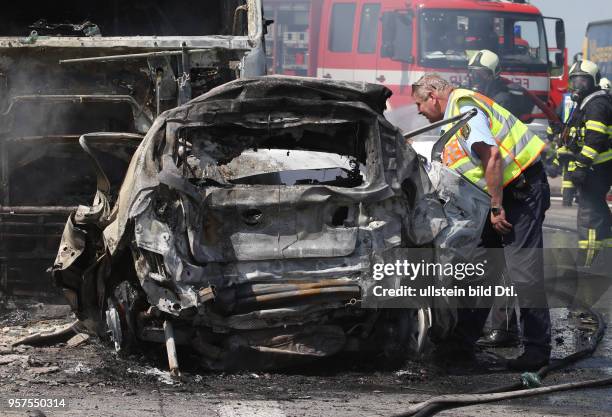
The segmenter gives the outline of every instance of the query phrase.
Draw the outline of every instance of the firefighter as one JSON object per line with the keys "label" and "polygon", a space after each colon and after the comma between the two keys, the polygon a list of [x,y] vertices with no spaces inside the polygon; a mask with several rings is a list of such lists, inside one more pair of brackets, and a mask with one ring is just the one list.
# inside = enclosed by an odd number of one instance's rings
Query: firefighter
{"label": "firefighter", "polygon": [[555,155],[552,165],[555,169],[557,175],[561,175],[562,182],[561,183],[562,205],[566,207],[571,207],[577,194],[577,190],[573,183],[569,178],[568,172],[570,164],[574,164],[575,155],[567,145],[568,138],[572,138],[576,136],[576,129],[570,127],[568,131],[564,131],[564,126],[567,126],[569,120],[575,108],[575,104],[571,99],[571,95],[567,93],[564,97],[564,101],[556,111],[562,123],[561,125],[556,124],[552,124],[548,127],[547,134],[550,141],[557,144]]}
{"label": "firefighter", "polygon": [[[478,52],[468,61],[468,79],[470,88],[493,99],[496,103],[509,110],[518,117],[520,104],[500,77],[501,71],[500,61],[498,55],[487,49]],[[514,346],[519,344],[518,330],[516,316],[514,312],[514,304],[510,299],[499,297],[491,310],[491,328],[477,343],[482,346],[493,347]]]}
{"label": "firefighter", "polygon": [[575,140],[569,142],[569,147],[575,154],[575,162],[569,166],[569,178],[579,190],[580,194],[577,221],[580,253],[578,261],[579,265],[587,267],[591,265],[599,249],[612,246],[611,221],[611,212],[607,202],[607,195],[612,184],[612,96],[600,88],[601,75],[596,64],[587,60],[575,62],[570,71],[570,88],[572,92],[572,100],[576,102],[577,107],[568,123],[575,133]]}
{"label": "firefighter", "polygon": [[[420,113],[433,122],[457,115],[475,108],[478,113],[444,145],[443,163],[489,194],[491,199],[491,207],[483,238],[493,232],[502,245],[508,275],[518,293],[524,343],[524,351],[519,357],[508,361],[508,368],[515,370],[536,370],[549,363],[551,330],[549,313],[543,281],[543,235],[542,228],[545,212],[550,206],[550,190],[540,157],[546,143],[532,133],[525,125],[508,111],[484,95],[467,89],[456,89],[437,74],[426,74],[412,86],[412,94]],[[473,356],[475,342],[480,335],[488,314],[488,309],[458,309],[458,322],[452,342],[461,341],[458,345],[458,356],[469,360],[470,350]]]}
{"label": "firefighter", "polygon": [[565,207],[571,207],[576,198],[577,192],[576,187],[569,177],[569,167],[574,165],[574,155],[567,146],[561,145],[556,149],[556,159],[552,162],[559,167],[562,183],[561,182],[562,205]]}
{"label": "firefighter", "polygon": [[508,110],[517,117],[520,115],[520,110],[521,104],[516,96],[512,94],[506,83],[501,78],[501,70],[500,61],[498,55],[491,51],[486,49],[478,52],[468,61],[468,79],[470,88],[493,99],[495,102]]}

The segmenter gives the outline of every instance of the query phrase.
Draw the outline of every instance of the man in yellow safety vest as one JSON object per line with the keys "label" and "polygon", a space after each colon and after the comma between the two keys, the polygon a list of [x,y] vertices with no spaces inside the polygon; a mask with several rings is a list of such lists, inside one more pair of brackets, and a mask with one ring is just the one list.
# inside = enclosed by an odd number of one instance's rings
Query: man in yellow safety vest
{"label": "man in yellow safety vest", "polygon": [[[542,227],[546,210],[550,207],[550,190],[540,156],[546,144],[507,110],[480,93],[455,87],[436,74],[426,74],[412,86],[412,95],[421,114],[434,122],[476,109],[478,114],[445,143],[442,155],[443,163],[489,194],[491,199],[490,215],[484,230],[482,245],[486,247],[502,247],[508,274],[518,294],[525,350],[522,355],[508,361],[508,368],[516,370],[534,370],[548,363],[550,355],[550,318],[543,281],[543,236]],[[459,309],[459,318],[456,333],[461,341],[463,350],[473,348],[474,343],[479,337],[488,314],[488,309]],[[451,125],[442,129],[448,131]]]}

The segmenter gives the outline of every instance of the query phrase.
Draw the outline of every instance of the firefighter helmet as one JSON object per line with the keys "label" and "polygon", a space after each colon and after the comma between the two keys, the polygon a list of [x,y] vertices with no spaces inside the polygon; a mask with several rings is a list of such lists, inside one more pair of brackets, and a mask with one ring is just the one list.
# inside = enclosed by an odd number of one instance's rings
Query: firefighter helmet
{"label": "firefighter helmet", "polygon": [[594,62],[587,60],[583,60],[575,62],[570,70],[569,75],[570,78],[578,76],[587,76],[592,78],[595,85],[599,84],[601,76],[598,66]]}
{"label": "firefighter helmet", "polygon": [[584,60],[575,62],[569,71],[570,89],[573,91],[572,96],[572,100],[579,103],[586,97],[598,89],[601,77],[599,69],[597,65],[591,61],[587,60]]}
{"label": "firefighter helmet", "polygon": [[606,90],[610,90],[612,89],[612,85],[609,79],[604,77],[605,78],[601,78],[599,85],[602,89]]}
{"label": "firefighter helmet", "polygon": [[480,51],[473,56],[468,63],[468,70],[473,70],[486,69],[490,71],[496,79],[500,75],[501,71],[500,61],[498,55],[491,51],[486,49]]}

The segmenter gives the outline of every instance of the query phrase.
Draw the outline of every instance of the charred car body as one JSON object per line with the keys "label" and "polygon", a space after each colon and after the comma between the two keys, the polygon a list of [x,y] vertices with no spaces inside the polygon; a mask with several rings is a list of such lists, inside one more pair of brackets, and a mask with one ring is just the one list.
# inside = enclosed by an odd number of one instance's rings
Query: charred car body
{"label": "charred car body", "polygon": [[158,117],[135,154],[113,208],[109,203],[108,187],[99,187],[93,206],[82,206],[68,218],[53,273],[80,318],[101,335],[109,334],[119,351],[144,341],[168,343],[171,369],[174,343],[190,345],[200,353],[204,366],[213,369],[271,368],[348,351],[380,352],[392,357],[419,349],[427,332],[442,334],[452,328],[451,308],[432,319],[432,309],[362,309],[361,302],[372,283],[372,267],[387,251],[398,248],[462,247],[477,242],[481,225],[472,219],[485,217],[487,206],[474,198],[464,180],[454,195],[435,190],[418,156],[382,114],[389,91],[383,86],[288,77],[266,77],[233,81]]}
{"label": "charred car body", "polygon": [[89,139],[113,187],[120,185],[133,152],[159,112],[171,108],[226,82],[242,76],[264,74],[263,25],[261,0],[171,1],[61,1],[6,5],[0,19],[0,291],[5,294],[24,295],[43,295],[50,286],[43,278],[45,271],[54,258],[66,215],[79,205],[90,202],[90,189],[95,186],[96,180],[86,155],[79,146],[79,137],[85,133],[102,132]]}

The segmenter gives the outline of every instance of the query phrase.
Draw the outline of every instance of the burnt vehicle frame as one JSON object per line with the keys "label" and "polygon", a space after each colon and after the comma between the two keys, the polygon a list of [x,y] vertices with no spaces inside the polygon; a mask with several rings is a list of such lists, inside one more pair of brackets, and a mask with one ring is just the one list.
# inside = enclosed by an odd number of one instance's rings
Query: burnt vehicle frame
{"label": "burnt vehicle frame", "polygon": [[39,2],[7,5],[0,20],[0,295],[12,296],[58,297],[44,271],[54,259],[66,216],[80,204],[89,204],[90,188],[96,183],[87,158],[78,145],[80,136],[90,132],[110,133],[96,138],[94,146],[101,152],[98,156],[114,189],[120,185],[132,154],[158,114],[226,82],[240,77],[265,73],[264,37],[265,25],[261,0],[235,0],[204,3],[190,0],[171,2],[136,1],[86,2],[61,0],[56,2]]}
{"label": "burnt vehicle frame", "polygon": [[[196,349],[205,368],[221,370],[278,368],[344,352],[370,352],[395,361],[420,350],[431,333],[441,337],[452,328],[455,313],[449,308],[433,313],[427,304],[395,309],[361,308],[362,298],[373,284],[372,264],[383,261],[387,250],[410,248],[460,247],[465,250],[465,235],[479,236],[481,225],[471,217],[475,212],[483,218],[487,208],[473,199],[461,202],[434,189],[420,158],[382,114],[390,91],[381,86],[290,77],[265,77],[231,82],[158,117],[133,158],[113,208],[107,191],[98,189],[93,206],[82,206],[69,217],[52,273],[58,285],[63,288],[79,318],[101,336],[110,336],[117,350],[126,350],[145,341],[167,344],[171,370],[177,370],[176,343]],[[471,186],[460,179],[455,182],[466,190]],[[330,162],[324,167],[320,161],[328,157]]]}

